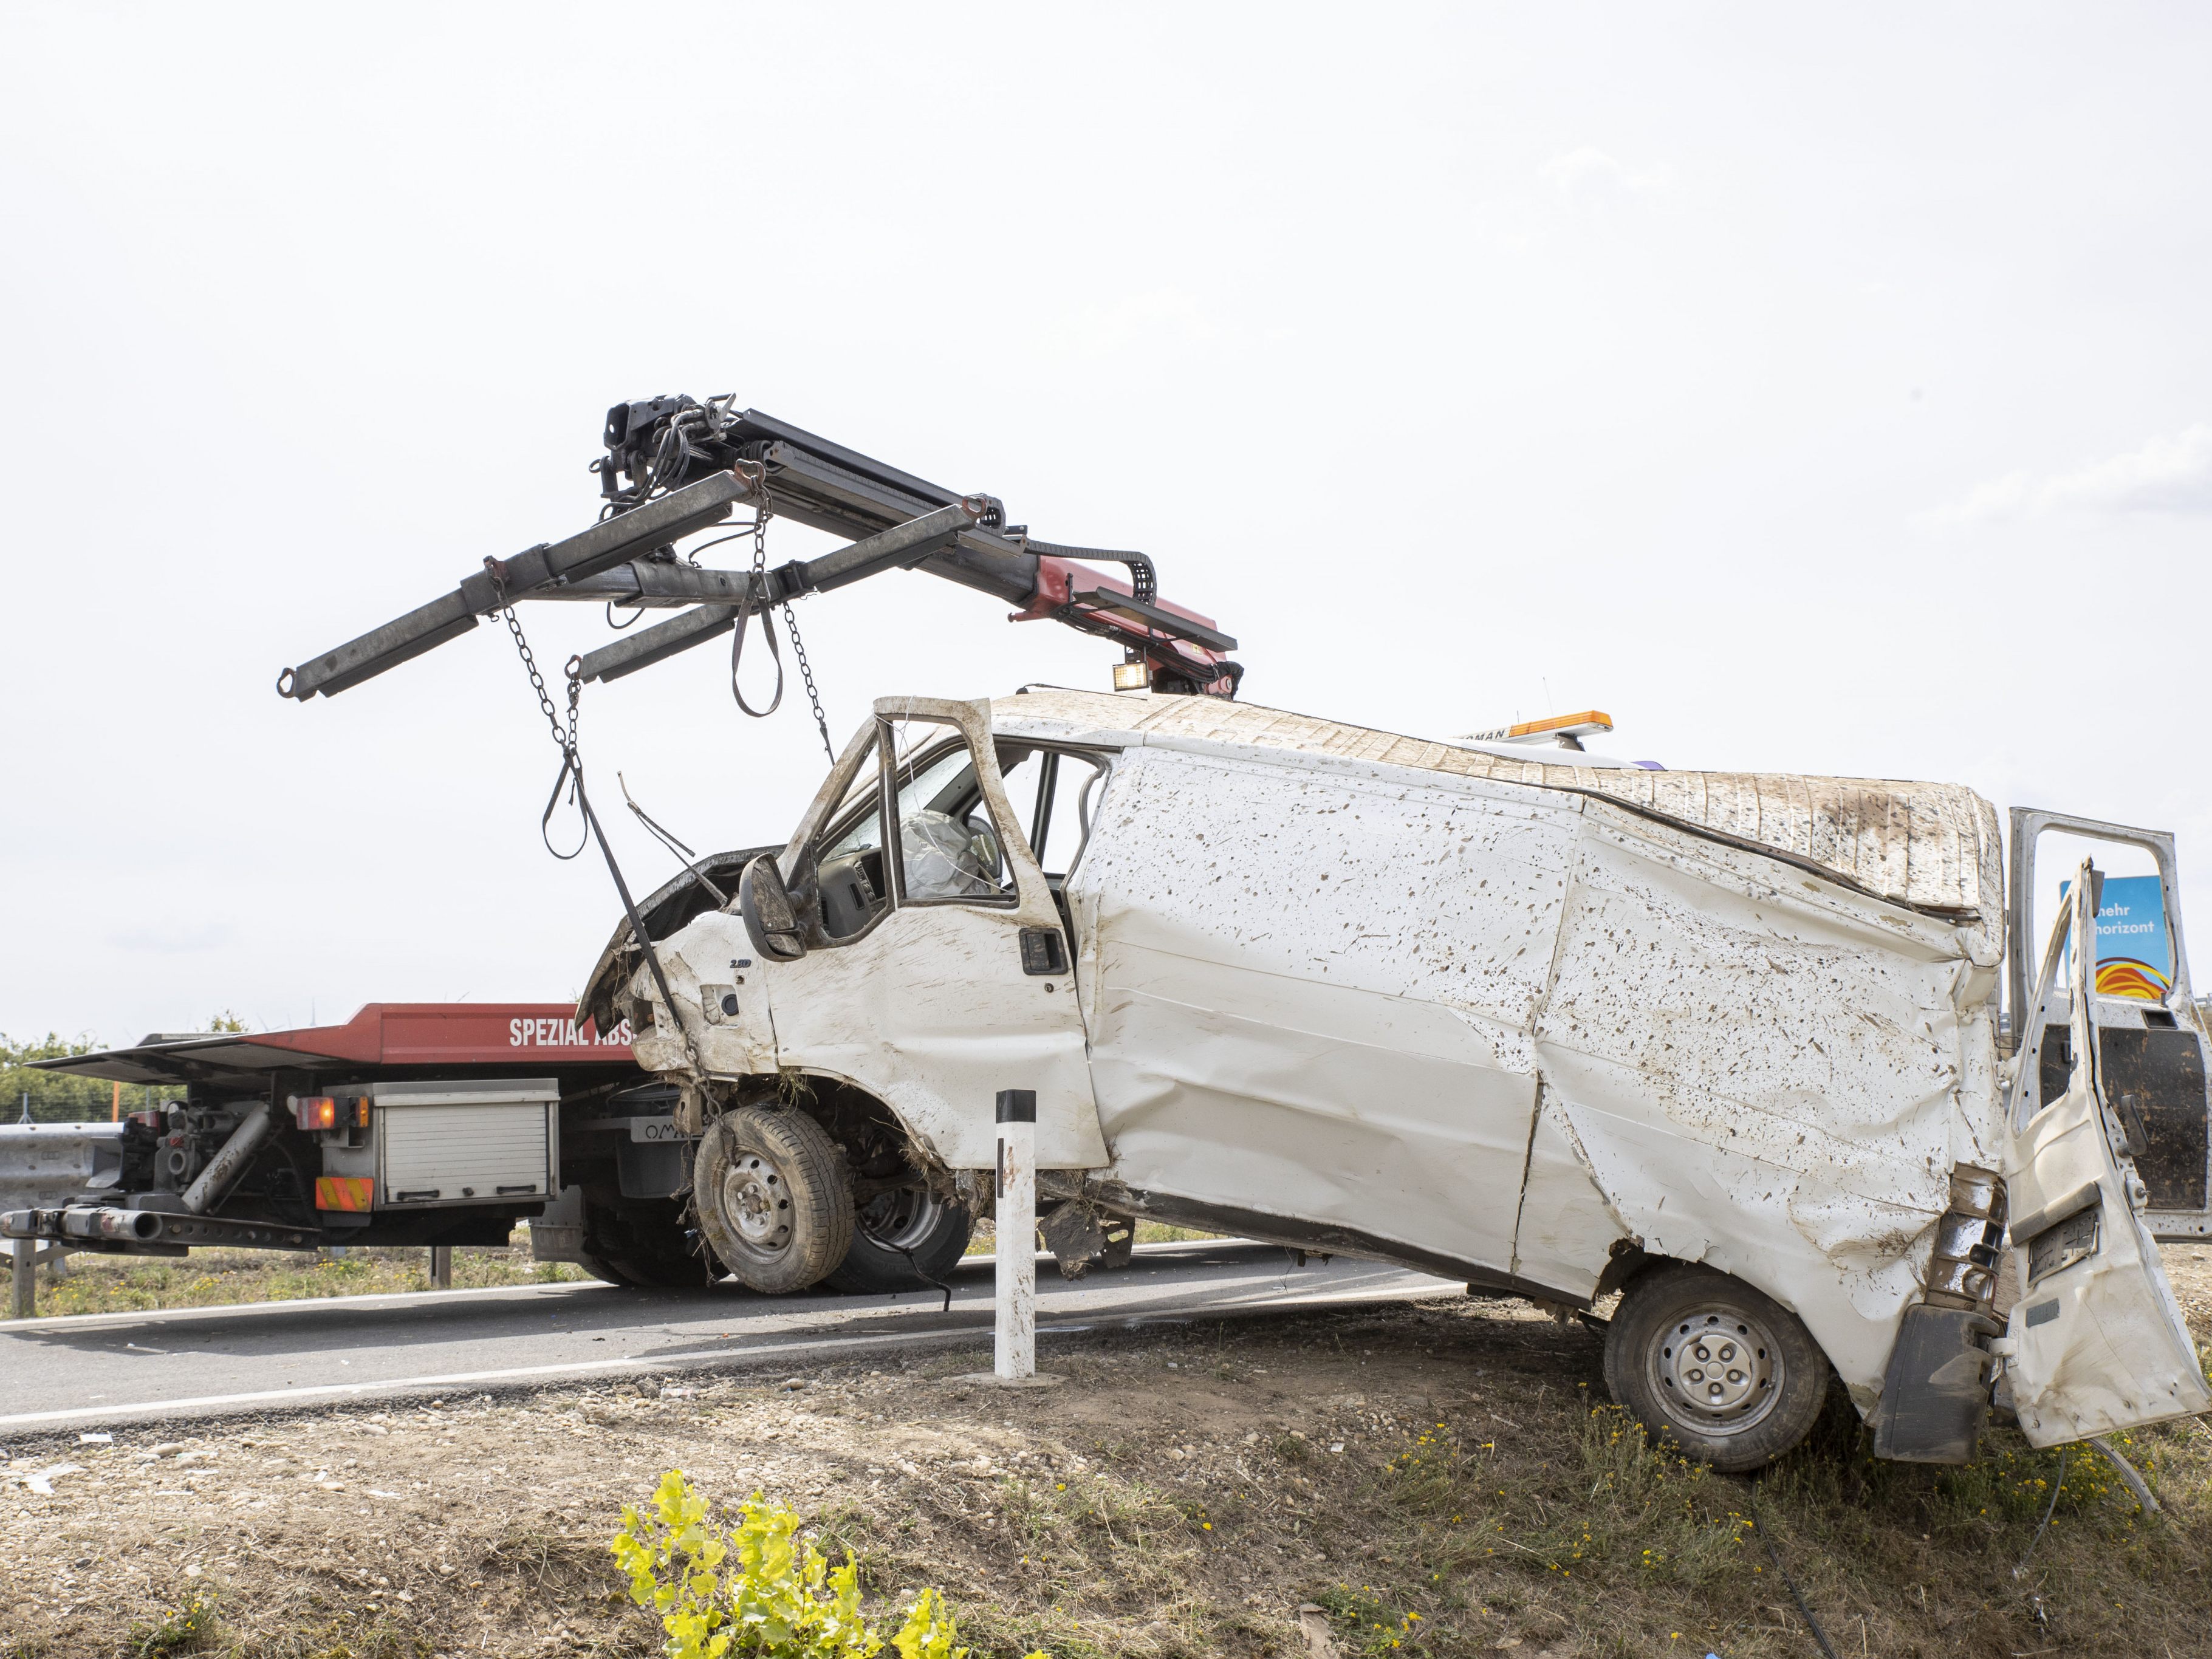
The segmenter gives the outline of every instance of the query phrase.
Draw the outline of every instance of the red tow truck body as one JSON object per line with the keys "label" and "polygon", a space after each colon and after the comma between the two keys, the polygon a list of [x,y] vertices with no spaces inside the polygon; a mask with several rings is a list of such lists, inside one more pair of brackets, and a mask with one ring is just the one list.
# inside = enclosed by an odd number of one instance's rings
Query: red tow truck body
{"label": "red tow truck body", "polygon": [[[517,1220],[557,1212],[537,1244],[559,1259],[580,1260],[578,1221],[562,1213],[564,1190],[597,1186],[613,1194],[653,1186],[657,1170],[670,1190],[638,1194],[647,1207],[669,1208],[681,1179],[659,1137],[635,1132],[667,1116],[669,1093],[635,1067],[625,1028],[600,1034],[567,1003],[369,1003],[343,1024],[260,1033],[155,1034],[131,1046],[44,1063],[46,1068],[152,1088],[157,1104],[117,1116],[114,1152],[83,1191],[64,1203],[0,1216],[0,1235],[47,1238],[78,1249],[174,1255],[196,1244],[301,1249],[329,1244],[504,1244]],[[665,1233],[675,1217],[654,1213],[655,1229]]]}

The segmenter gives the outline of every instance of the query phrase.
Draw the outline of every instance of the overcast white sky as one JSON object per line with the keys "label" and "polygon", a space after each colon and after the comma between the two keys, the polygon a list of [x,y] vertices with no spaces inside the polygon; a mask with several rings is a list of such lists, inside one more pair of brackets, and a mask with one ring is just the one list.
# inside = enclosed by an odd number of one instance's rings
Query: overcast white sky
{"label": "overcast white sky", "polygon": [[[536,826],[555,757],[502,629],[485,629],[331,702],[280,701],[276,672],[448,589],[480,561],[587,525],[603,409],[656,392],[724,392],[961,490],[988,489],[1046,538],[1152,550],[1166,592],[1241,637],[1247,699],[1428,734],[1595,704],[1618,718],[1617,750],[1672,764],[1960,780],[1992,797],[2179,830],[2184,872],[2212,881],[2203,693],[2212,506],[2212,112],[2206,15],[2187,8],[651,7],[118,7],[76,2],[0,10],[6,562],[0,680],[12,745],[1,821],[0,1030],[131,1038],[230,1010],[269,1028],[342,1018],[362,1000],[572,995],[617,915],[603,868],[549,860]],[[586,757],[695,845],[781,840],[823,769],[799,699],[765,724],[737,716],[712,647],[585,697]],[[840,738],[888,691],[984,695],[1034,679],[1103,686],[1113,652],[922,577],[898,575],[805,604],[801,617]],[[540,605],[525,615],[549,664],[603,636],[597,611]],[[666,854],[618,829],[638,887],[673,872]],[[776,560],[828,544],[779,529]]]}

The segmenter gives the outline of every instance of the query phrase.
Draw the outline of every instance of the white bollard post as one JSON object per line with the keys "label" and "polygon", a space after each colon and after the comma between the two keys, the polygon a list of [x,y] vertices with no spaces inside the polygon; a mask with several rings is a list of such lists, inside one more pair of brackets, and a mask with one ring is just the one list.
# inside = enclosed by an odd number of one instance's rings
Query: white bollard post
{"label": "white bollard post", "polygon": [[998,1158],[994,1185],[996,1244],[994,1376],[1002,1382],[1022,1382],[1035,1376],[1036,1305],[1036,1096],[1032,1090],[1007,1090],[997,1094]]}

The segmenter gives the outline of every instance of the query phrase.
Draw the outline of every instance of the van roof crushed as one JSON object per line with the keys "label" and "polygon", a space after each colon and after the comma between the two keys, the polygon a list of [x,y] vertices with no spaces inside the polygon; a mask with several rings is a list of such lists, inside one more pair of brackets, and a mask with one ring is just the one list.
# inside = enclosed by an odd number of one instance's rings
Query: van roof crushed
{"label": "van roof crushed", "polygon": [[1595,795],[1680,826],[1813,867],[1876,897],[1961,921],[1997,918],[2002,908],[2001,839],[1994,805],[1965,786],[1948,784],[1739,772],[1616,770],[1509,758],[1468,747],[1228,700],[1034,688],[993,702],[994,726],[1007,733],[1043,736],[1046,726],[1094,741],[1214,744],[1325,756]]}

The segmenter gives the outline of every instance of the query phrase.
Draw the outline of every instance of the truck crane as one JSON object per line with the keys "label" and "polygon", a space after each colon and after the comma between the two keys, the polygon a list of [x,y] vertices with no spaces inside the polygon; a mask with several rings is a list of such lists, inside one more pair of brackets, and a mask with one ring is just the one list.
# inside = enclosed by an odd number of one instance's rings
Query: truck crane
{"label": "truck crane", "polygon": [[[418,1054],[302,1032],[278,1044],[327,1057],[295,1064],[218,1066],[196,1045],[181,1059],[158,1042],[72,1062],[90,1075],[158,1079],[183,1092],[160,1114],[115,1132],[128,1157],[71,1203],[9,1212],[0,1235],[118,1253],[173,1254],[194,1243],[298,1249],[323,1243],[492,1243],[528,1217],[540,1258],[574,1261],[617,1282],[659,1285],[709,1282],[719,1270],[682,1221],[690,1165],[672,1117],[674,1091],[635,1073],[623,1030],[601,1038],[588,1018],[565,1021],[570,1054],[531,1048],[527,1076],[505,1077],[495,1037]],[[514,607],[527,600],[675,613],[570,660],[562,770],[593,835],[599,828],[583,790],[573,712],[583,685],[617,679],[729,635],[733,678],[754,620],[776,665],[777,689],[763,715],[781,702],[783,662],[771,617],[780,609],[801,672],[806,669],[791,604],[894,569],[921,570],[1002,601],[1016,621],[1054,620],[1121,647],[1115,688],[1232,698],[1243,672],[1212,619],[1160,597],[1154,563],[1145,553],[1063,545],[1033,537],[993,495],[954,492],[722,397],[675,395],[617,404],[606,412],[599,520],[578,534],[484,562],[448,593],[279,674],[276,690],[298,702],[336,696],[503,615],[538,679]],[[844,1132],[862,1206],[851,1261],[833,1283],[851,1290],[902,1288],[933,1280],[965,1248],[968,1218],[920,1184],[884,1125],[854,1121]],[[599,835],[625,916],[600,965],[640,951],[659,976],[652,941],[726,896],[757,848],[696,859],[640,904]],[[778,518],[846,538],[819,557],[767,563],[765,531]],[[528,1180],[487,1181],[477,1169],[486,1124],[524,1150],[509,1161],[537,1170]],[[750,569],[702,567],[696,553],[740,538],[751,542]],[[366,1030],[391,1024],[374,1004],[353,1022]],[[562,1025],[537,1009],[518,1033]],[[442,1152],[438,1130],[459,1126]]]}
{"label": "truck crane", "polygon": [[[680,613],[577,659],[572,668],[580,684],[614,680],[717,638],[740,629],[802,595],[833,591],[892,568],[919,569],[1014,605],[1011,621],[1054,620],[1122,647],[1115,688],[1233,696],[1243,669],[1227,657],[1237,643],[1206,617],[1159,597],[1155,564],[1145,553],[1053,544],[1007,521],[998,497],[955,493],[720,396],[704,402],[678,395],[617,405],[606,416],[604,454],[592,464],[602,483],[602,518],[589,529],[555,544],[539,544],[506,559],[489,558],[451,592],[279,675],[279,693],[302,702],[344,690],[465,633],[520,600],[580,601]],[[740,504],[752,508],[757,528],[775,516],[848,538],[847,544],[817,558],[740,570],[703,568],[677,555],[679,541],[723,525]],[[1126,577],[1099,570],[1094,562],[1122,565]]]}

